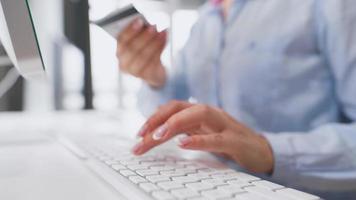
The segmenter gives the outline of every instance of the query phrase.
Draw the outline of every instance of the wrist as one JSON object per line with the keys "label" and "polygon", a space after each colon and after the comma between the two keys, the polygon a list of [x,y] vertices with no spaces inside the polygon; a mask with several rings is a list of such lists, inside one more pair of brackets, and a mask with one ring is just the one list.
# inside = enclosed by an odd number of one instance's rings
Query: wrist
{"label": "wrist", "polygon": [[263,135],[259,135],[261,145],[264,150],[265,154],[265,167],[266,165],[265,173],[270,174],[272,174],[274,170],[274,157],[272,148],[269,142]]}
{"label": "wrist", "polygon": [[153,74],[148,78],[144,79],[144,80],[151,88],[156,89],[161,89],[159,88],[165,87],[164,86],[166,82],[167,77],[165,68],[161,65],[157,70],[155,70]]}

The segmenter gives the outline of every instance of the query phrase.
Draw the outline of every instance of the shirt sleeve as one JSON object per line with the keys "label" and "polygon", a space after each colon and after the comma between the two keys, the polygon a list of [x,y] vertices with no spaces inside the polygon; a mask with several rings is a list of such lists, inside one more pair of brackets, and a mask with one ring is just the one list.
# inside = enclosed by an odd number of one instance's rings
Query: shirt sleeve
{"label": "shirt sleeve", "polygon": [[199,29],[199,25],[197,22],[193,27],[189,38],[183,49],[179,53],[172,68],[166,68],[167,76],[168,76],[167,81],[164,87],[160,89],[155,89],[144,83],[143,83],[138,95],[138,105],[140,109],[144,116],[150,116],[159,106],[164,104],[172,100],[188,100],[190,96],[189,85],[187,79],[187,68],[189,64],[190,55],[189,54],[189,49],[193,47],[191,46],[196,44],[197,30]]}
{"label": "shirt sleeve", "polygon": [[316,4],[318,29],[318,37],[322,52],[327,60],[334,80],[335,95],[338,100],[341,111],[352,123],[333,123],[327,124],[305,133],[264,133],[264,135],[270,143],[274,153],[275,161],[275,167],[272,179],[282,182],[285,180],[291,180],[296,187],[313,188],[323,191],[332,191],[355,190],[356,186],[356,74],[356,1],[352,0],[321,0]]}
{"label": "shirt sleeve", "polygon": [[160,89],[154,89],[144,83],[141,88],[138,95],[138,106],[144,116],[148,116],[152,114],[159,106],[168,102],[171,100],[188,100],[191,96],[189,88],[188,75],[187,69],[193,66],[189,66],[195,55],[191,55],[191,49],[196,49],[194,48],[199,40],[200,36],[200,31],[204,25],[210,7],[208,2],[199,9],[199,16],[198,20],[194,25],[191,31],[190,36],[183,49],[179,53],[172,68],[166,68],[167,73],[168,77],[167,81],[164,87]]}
{"label": "shirt sleeve", "polygon": [[151,87],[145,83],[143,83],[138,95],[138,105],[140,109],[144,116],[150,116],[159,106],[164,104],[174,99],[177,100],[186,100],[190,97],[189,92],[185,74],[186,72],[185,67],[186,69],[186,57],[184,48],[180,53],[176,61],[176,66],[172,69],[165,68],[168,76],[167,81],[164,87],[160,89],[155,89]]}

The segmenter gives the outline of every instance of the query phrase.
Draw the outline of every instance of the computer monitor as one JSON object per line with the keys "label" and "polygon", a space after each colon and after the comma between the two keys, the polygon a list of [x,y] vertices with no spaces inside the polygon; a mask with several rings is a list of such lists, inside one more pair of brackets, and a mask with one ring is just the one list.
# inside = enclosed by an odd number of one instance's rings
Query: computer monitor
{"label": "computer monitor", "polygon": [[32,18],[28,0],[0,0],[0,36],[1,42],[12,62],[22,76],[28,79],[43,79],[45,76],[45,69],[38,42],[34,24]]}

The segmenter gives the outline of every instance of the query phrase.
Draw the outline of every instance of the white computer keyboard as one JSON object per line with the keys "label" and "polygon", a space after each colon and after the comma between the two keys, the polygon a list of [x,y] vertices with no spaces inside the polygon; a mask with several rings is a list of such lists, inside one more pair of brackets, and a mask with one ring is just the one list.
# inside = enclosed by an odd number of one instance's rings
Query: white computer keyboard
{"label": "white computer keyboard", "polygon": [[231,199],[240,200],[319,200],[319,197],[276,184],[245,173],[239,172],[226,168],[215,168],[198,161],[185,159],[175,155],[168,155],[164,153],[146,155],[139,157],[134,156],[130,153],[119,148],[107,142],[101,142],[99,139],[94,141],[82,143],[78,145],[95,159],[103,163],[112,170],[124,177],[153,199],[161,200],[182,199],[191,200],[222,199],[227,200]]}

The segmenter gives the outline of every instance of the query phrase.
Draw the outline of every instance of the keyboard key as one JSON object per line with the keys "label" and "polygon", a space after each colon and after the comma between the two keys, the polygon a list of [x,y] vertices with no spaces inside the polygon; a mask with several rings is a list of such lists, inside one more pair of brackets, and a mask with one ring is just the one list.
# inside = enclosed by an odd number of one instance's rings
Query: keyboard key
{"label": "keyboard key", "polygon": [[275,200],[293,200],[293,199],[287,196],[282,195],[271,190],[260,187],[254,186],[250,186],[252,187],[247,187],[243,189],[249,192],[264,197],[268,199]]}
{"label": "keyboard key", "polygon": [[177,181],[183,183],[191,183],[199,181],[199,179],[197,178],[186,176],[183,176],[179,177],[172,177],[172,180]]}
{"label": "keyboard key", "polygon": [[185,174],[185,175],[190,174],[197,173],[197,170],[191,169],[184,168],[180,169],[176,169],[176,172],[179,172]]}
{"label": "keyboard key", "polygon": [[252,182],[252,184],[257,186],[259,187],[263,187],[268,189],[273,190],[283,189],[285,187],[268,181],[262,180],[260,181],[258,181]]}
{"label": "keyboard key", "polygon": [[174,168],[169,166],[154,166],[150,167],[151,170],[158,171],[167,171],[174,170]]}
{"label": "keyboard key", "polygon": [[241,194],[237,194],[234,199],[237,200],[271,200],[264,197],[262,197],[252,193],[239,193]]}
{"label": "keyboard key", "polygon": [[176,198],[173,195],[165,191],[156,191],[152,193],[152,196],[158,200],[173,200]]}
{"label": "keyboard key", "polygon": [[232,174],[213,174],[215,175],[211,175],[211,179],[212,178],[220,179],[225,181],[232,180],[236,179],[236,175]]}
{"label": "keyboard key", "polygon": [[126,167],[122,165],[118,164],[113,164],[115,165],[111,165],[111,169],[112,168],[117,171],[121,170],[126,169]]}
{"label": "keyboard key", "polygon": [[206,179],[202,180],[203,183],[207,183],[213,185],[213,186],[217,186],[226,185],[227,183],[221,180],[217,179]]}
{"label": "keyboard key", "polygon": [[210,175],[214,174],[221,173],[220,171],[215,169],[210,168],[206,168],[204,169],[199,169],[198,172],[201,172],[206,173]]}
{"label": "keyboard key", "polygon": [[187,187],[194,190],[200,191],[209,189],[213,189],[214,187],[213,185],[205,183],[199,182],[195,183],[192,183],[186,184],[186,188]]}
{"label": "keyboard key", "polygon": [[204,169],[208,168],[207,167],[200,164],[194,163],[190,164],[185,165],[186,168],[189,168],[197,170]]}
{"label": "keyboard key", "polygon": [[197,192],[187,188],[182,189],[174,190],[173,189],[172,194],[178,198],[182,199],[196,197],[201,196]]}
{"label": "keyboard key", "polygon": [[148,181],[149,180],[151,182],[156,183],[158,182],[169,181],[171,180],[170,177],[169,177],[165,175],[151,175],[153,176],[148,176],[146,177]]}
{"label": "keyboard key", "polygon": [[196,171],[189,169],[176,169],[176,172],[184,174],[185,175],[198,173]]}
{"label": "keyboard key", "polygon": [[170,177],[185,176],[186,174],[181,172],[177,172],[177,171],[172,170],[170,171],[161,171],[160,174],[169,176]]}
{"label": "keyboard key", "polygon": [[232,197],[233,196],[229,193],[222,190],[217,189],[213,189],[213,190],[202,191],[202,193],[201,194],[206,197],[210,199],[219,199]]}
{"label": "keyboard key", "polygon": [[176,170],[177,169],[182,169],[187,168],[185,166],[173,163],[172,164],[168,164],[165,166],[170,167],[171,167]]}
{"label": "keyboard key", "polygon": [[129,165],[138,165],[141,163],[139,161],[133,160],[121,160],[120,162],[121,164],[126,166]]}
{"label": "keyboard key", "polygon": [[197,173],[195,174],[188,174],[189,177],[192,177],[200,179],[208,179],[211,177],[207,174],[205,173]]}
{"label": "keyboard key", "polygon": [[181,182],[173,181],[169,181],[165,182],[159,182],[157,185],[163,189],[166,190],[177,189],[185,187],[182,185],[184,184],[179,183]]}
{"label": "keyboard key", "polygon": [[206,169],[200,169],[197,171],[202,172],[209,174],[213,174],[219,172],[219,170],[208,168],[204,168]]}
{"label": "keyboard key", "polygon": [[166,162],[162,161],[151,161],[149,162],[141,162],[141,164],[146,164],[146,165],[151,167],[156,166],[163,166],[167,164]]}
{"label": "keyboard key", "polygon": [[[236,186],[241,188],[251,186],[252,186],[254,185],[249,182],[240,180],[231,180],[226,182],[228,183],[228,184]],[[255,183],[254,181],[253,183]]]}
{"label": "keyboard key", "polygon": [[206,197],[204,197],[200,196],[202,197],[197,197],[189,198],[186,200],[206,200]]}
{"label": "keyboard key", "polygon": [[136,173],[130,170],[121,170],[118,172],[122,175],[127,177],[130,176],[136,175]]}
{"label": "keyboard key", "polygon": [[141,188],[146,192],[151,193],[149,192],[155,191],[160,189],[154,184],[150,183],[140,183],[139,186]]}
{"label": "keyboard key", "polygon": [[288,197],[294,200],[319,200],[320,198],[316,196],[299,191],[290,188],[286,188],[286,189],[277,190],[276,192],[281,195],[287,197]]}
{"label": "keyboard key", "polygon": [[127,165],[127,169],[128,168],[134,171],[139,170],[148,169],[149,167],[145,165],[137,164],[133,165]]}
{"label": "keyboard key", "polygon": [[141,176],[147,176],[154,175],[158,175],[158,173],[159,172],[148,169],[144,169],[142,170],[138,170],[135,172]]}
{"label": "keyboard key", "polygon": [[234,194],[241,193],[245,192],[246,191],[241,188],[241,187],[234,185],[224,185],[222,186],[218,186],[218,189],[224,191],[228,193]]}
{"label": "keyboard key", "polygon": [[244,173],[240,172],[237,172],[229,174],[230,175],[232,175],[230,176],[240,180],[249,181],[256,181],[261,180],[260,178]]}
{"label": "keyboard key", "polygon": [[129,180],[136,184],[141,183],[147,182],[147,180],[140,176],[131,176],[130,175]]}

